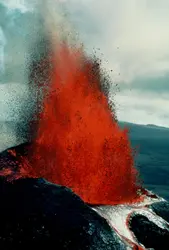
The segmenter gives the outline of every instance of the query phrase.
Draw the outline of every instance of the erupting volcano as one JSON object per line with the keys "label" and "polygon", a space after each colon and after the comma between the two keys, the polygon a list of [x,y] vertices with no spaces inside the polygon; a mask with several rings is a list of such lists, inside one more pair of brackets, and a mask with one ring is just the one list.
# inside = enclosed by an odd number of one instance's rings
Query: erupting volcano
{"label": "erupting volcano", "polygon": [[37,134],[32,146],[28,159],[29,164],[24,163],[24,169],[26,166],[29,176],[34,177],[42,177],[51,182],[69,187],[86,202],[92,204],[116,204],[135,201],[139,198],[138,193],[138,188],[137,172],[134,167],[133,152],[129,142],[127,130],[120,129],[113,113],[109,105],[108,98],[102,90],[102,76],[99,64],[87,56],[82,49],[78,49],[70,47],[65,43],[61,43],[57,49],[57,54],[54,52],[50,64],[52,64],[51,81],[47,88],[43,88],[44,92],[43,96],[42,109],[39,115]]}
{"label": "erupting volcano", "polygon": [[[116,111],[113,102],[109,97],[111,80],[106,75],[96,55],[92,56],[88,54],[76,36],[65,14],[63,5],[56,1],[41,0],[37,2],[35,9],[24,20],[33,20],[29,34],[29,47],[25,46],[23,57],[27,57],[23,64],[24,81],[26,88],[26,95],[19,99],[19,122],[12,126],[16,140],[14,145],[0,152],[0,197],[1,201],[0,212],[0,249],[15,249],[43,245],[48,248],[54,245],[59,250],[78,250],[137,249],[169,249],[169,203],[165,200],[152,192],[143,188],[134,164],[135,151],[131,146],[127,129],[120,128],[116,115]],[[16,24],[23,22],[16,11]],[[149,143],[145,132],[145,144]],[[11,17],[12,22],[15,23],[15,18]],[[152,169],[150,164],[148,172]],[[13,70],[15,75],[16,66]]]}

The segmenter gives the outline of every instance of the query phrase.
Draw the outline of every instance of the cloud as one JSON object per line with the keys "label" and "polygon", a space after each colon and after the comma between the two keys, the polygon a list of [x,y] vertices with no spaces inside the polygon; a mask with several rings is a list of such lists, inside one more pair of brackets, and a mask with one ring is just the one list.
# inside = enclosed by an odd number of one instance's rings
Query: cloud
{"label": "cloud", "polygon": [[[0,3],[0,34],[1,64],[3,67],[3,72],[1,69],[0,76],[0,83],[16,82],[23,83],[23,84],[27,82],[27,77],[26,72],[28,64],[28,56],[31,44],[32,44],[35,38],[33,33],[36,33],[36,22],[37,23],[36,19],[34,15],[28,12],[26,14],[22,13],[20,9],[10,9],[5,5]],[[33,25],[31,24],[35,24],[35,28],[32,30]]]}
{"label": "cloud", "polygon": [[29,10],[30,5],[29,5],[27,0],[0,0],[0,4],[1,3],[7,7],[7,8],[11,10],[18,9],[22,12],[24,13]]}
{"label": "cloud", "polygon": [[70,18],[79,31],[79,33],[90,52],[94,47],[101,48],[95,52],[103,58],[103,65],[108,72],[112,69],[111,77],[113,81],[119,82],[119,86],[122,91],[116,94],[115,102],[117,105],[117,111],[118,119],[138,123],[153,123],[159,125],[169,126],[168,100],[165,96],[169,97],[169,34],[168,30],[169,22],[169,0],[159,0],[106,0],[102,1],[92,0],[85,1],[71,0],[67,1],[67,7],[70,11]]}
{"label": "cloud", "polygon": [[70,5],[66,8],[70,9],[71,17],[73,21],[78,28],[81,35],[90,48],[97,46],[100,48],[108,62],[106,67],[114,70],[114,76],[118,81],[129,82],[138,77],[153,76],[163,76],[164,74],[169,72],[169,34],[168,30],[169,20],[169,5],[168,0],[155,1],[149,0],[106,0],[102,1],[92,0],[84,1],[70,0],[66,2]]}
{"label": "cloud", "polygon": [[115,97],[114,97],[116,105],[116,109],[117,115],[119,120],[124,121],[126,121],[138,124],[157,124],[157,125],[169,127],[169,114],[168,110],[169,104],[169,93],[158,94],[147,92],[149,93],[143,93],[142,91],[132,90],[127,90],[119,92]]}
{"label": "cloud", "polygon": [[1,27],[0,28],[0,73],[1,75],[4,71],[4,50],[6,43],[6,41],[4,33]]}
{"label": "cloud", "polygon": [[[106,0],[102,1],[92,0],[56,0],[56,3],[62,3],[67,8],[69,17],[79,32],[80,36],[90,52],[94,48],[100,48],[101,53],[103,53],[103,62],[107,70],[113,69],[112,76],[113,80],[130,83],[140,77],[148,77],[153,76],[162,77],[169,72],[169,34],[168,30],[169,20],[169,5],[168,0],[155,1],[149,0]],[[8,7],[13,8],[28,9],[32,6],[30,1],[9,0],[4,1],[0,2],[5,2]]]}
{"label": "cloud", "polygon": [[[30,107],[28,98],[31,98],[28,92],[28,85],[30,81],[30,70],[32,61],[36,62],[45,55],[48,48],[44,23],[44,21],[52,21],[52,28],[58,32],[59,23],[63,24],[65,29],[69,30],[69,25],[67,25],[58,5],[52,4],[53,0],[50,6],[45,5],[49,0],[44,0],[44,5],[41,7],[42,0],[41,2],[32,0],[32,6],[30,1],[6,1],[0,0],[0,61],[4,70],[0,72],[0,121],[12,121],[10,120],[19,121],[25,118],[26,115],[30,115],[28,108]],[[42,19],[41,11],[46,11],[46,16]],[[40,3],[40,4],[41,9],[35,5]],[[62,31],[60,29],[60,35],[64,35]],[[47,11],[51,11],[48,15]],[[40,80],[43,77],[39,76]],[[27,101],[27,106],[24,105]],[[49,7],[48,9],[44,7]]]}

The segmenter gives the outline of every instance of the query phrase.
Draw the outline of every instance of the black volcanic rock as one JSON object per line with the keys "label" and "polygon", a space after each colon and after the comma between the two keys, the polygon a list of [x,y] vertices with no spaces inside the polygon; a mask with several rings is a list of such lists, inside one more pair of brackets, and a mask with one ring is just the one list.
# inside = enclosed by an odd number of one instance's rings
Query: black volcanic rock
{"label": "black volcanic rock", "polygon": [[14,161],[15,160],[14,156],[13,158],[9,158],[11,157],[11,153],[10,155],[9,151],[14,150],[15,150],[16,154],[19,156],[23,156],[27,155],[31,146],[31,143],[27,142],[20,144],[16,146],[9,148],[1,152],[0,153],[0,160],[5,160],[3,159],[9,160],[10,160],[10,159]]}
{"label": "black volcanic rock", "polygon": [[[26,142],[26,143],[21,144],[17,146],[9,148],[8,149],[1,152],[0,155],[0,170],[7,169],[11,169],[12,171],[17,173],[18,169],[19,171],[18,164],[20,160],[20,156],[24,156],[28,155],[29,149],[30,151],[31,143]],[[10,152],[14,150],[16,154],[17,155],[14,155]]]}
{"label": "black volcanic rock", "polygon": [[27,246],[43,245],[47,247],[54,245],[55,249],[71,249],[75,250],[82,249],[106,249],[126,249],[124,244],[113,230],[109,226],[106,221],[88,206],[76,195],[72,191],[65,187],[52,184],[47,182],[43,179],[21,179],[10,183],[0,179],[0,198],[1,202],[0,209],[0,249],[16,249],[21,246],[23,250]]}
{"label": "black volcanic rock", "polygon": [[168,202],[162,201],[164,202],[160,202],[154,203],[150,206],[149,206],[157,215],[161,217],[169,223],[169,202]]}
{"label": "black volcanic rock", "polygon": [[139,243],[143,244],[146,248],[149,248],[157,250],[168,250],[169,248],[169,229],[166,225],[166,228],[162,228],[158,226],[147,218],[146,216],[139,214],[132,214],[129,223],[129,227],[132,232],[133,232]]}

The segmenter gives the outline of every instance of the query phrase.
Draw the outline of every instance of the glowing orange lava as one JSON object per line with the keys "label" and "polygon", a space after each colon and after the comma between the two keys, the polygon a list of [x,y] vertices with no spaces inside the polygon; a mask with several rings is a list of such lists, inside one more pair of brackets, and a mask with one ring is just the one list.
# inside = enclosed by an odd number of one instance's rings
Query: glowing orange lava
{"label": "glowing orange lava", "polygon": [[99,70],[94,70],[95,63],[87,57],[83,51],[70,48],[65,44],[60,46],[57,56],[52,59],[53,69],[51,83],[47,95],[43,101],[43,110],[40,116],[39,125],[35,143],[32,145],[29,170],[29,176],[39,177],[43,177],[54,183],[66,186],[70,188],[86,202],[92,204],[116,204],[135,201],[138,197],[137,172],[134,166],[133,154],[128,137],[127,131],[120,129],[108,104],[108,99],[101,89],[101,74]]}

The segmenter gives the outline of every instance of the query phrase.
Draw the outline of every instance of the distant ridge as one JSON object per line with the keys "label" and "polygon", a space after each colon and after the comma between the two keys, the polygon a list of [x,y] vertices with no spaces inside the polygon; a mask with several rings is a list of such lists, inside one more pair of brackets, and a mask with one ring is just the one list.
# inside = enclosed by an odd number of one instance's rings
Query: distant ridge
{"label": "distant ridge", "polygon": [[169,129],[168,127],[160,126],[153,124],[147,124],[146,126],[154,128],[158,128],[165,129]]}
{"label": "distant ridge", "polygon": [[129,122],[123,121],[119,121],[119,124],[124,126],[125,125],[130,127],[131,126],[139,126],[144,127],[151,128],[154,129],[152,128],[157,129],[164,129],[168,130],[169,128],[169,127],[162,126],[153,124],[141,124]]}

